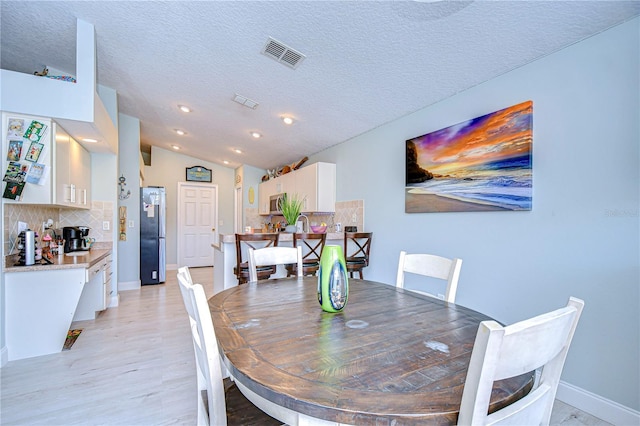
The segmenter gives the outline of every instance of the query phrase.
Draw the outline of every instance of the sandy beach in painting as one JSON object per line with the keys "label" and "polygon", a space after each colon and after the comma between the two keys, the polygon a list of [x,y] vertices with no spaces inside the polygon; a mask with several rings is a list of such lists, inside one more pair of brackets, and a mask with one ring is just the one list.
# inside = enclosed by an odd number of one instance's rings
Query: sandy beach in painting
{"label": "sandy beach in painting", "polygon": [[411,189],[406,189],[405,200],[405,213],[412,213],[444,212],[497,211],[505,211],[510,209],[504,208],[497,206],[463,201],[433,194],[416,193]]}

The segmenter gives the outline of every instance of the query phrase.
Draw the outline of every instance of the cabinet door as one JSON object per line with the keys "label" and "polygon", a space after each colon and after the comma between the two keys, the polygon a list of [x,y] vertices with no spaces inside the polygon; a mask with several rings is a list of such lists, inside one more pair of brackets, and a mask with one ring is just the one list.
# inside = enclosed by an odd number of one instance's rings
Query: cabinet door
{"label": "cabinet door", "polygon": [[54,203],[61,205],[72,205],[72,201],[75,197],[75,194],[72,195],[72,189],[70,178],[70,150],[71,138],[60,126],[56,125],[56,133],[55,137],[56,141],[55,156],[53,171],[55,174],[55,190]]}
{"label": "cabinet door", "polygon": [[274,194],[274,190],[275,186],[274,183],[274,179],[268,181],[260,183],[258,188],[259,194],[258,193],[259,203],[259,214],[264,215],[268,215],[270,211],[270,196]]}
{"label": "cabinet door", "polygon": [[292,195],[298,193],[296,186],[296,178],[295,173],[291,172],[280,176],[275,181],[278,182],[277,193],[287,193]]}
{"label": "cabinet door", "polygon": [[332,163],[316,163],[317,171],[316,175],[317,179],[317,183],[316,187],[317,191],[317,202],[315,211],[328,213],[331,212],[335,212],[336,194],[336,165]]}
{"label": "cabinet door", "polygon": [[317,163],[305,167],[297,170],[294,173],[296,184],[296,190],[299,195],[299,197],[303,199],[303,205],[302,212],[312,212],[317,211]]}
{"label": "cabinet door", "polygon": [[90,209],[91,168],[91,160],[90,153],[76,141],[70,138],[70,179],[72,186],[75,190],[75,199],[74,206],[81,208]]}

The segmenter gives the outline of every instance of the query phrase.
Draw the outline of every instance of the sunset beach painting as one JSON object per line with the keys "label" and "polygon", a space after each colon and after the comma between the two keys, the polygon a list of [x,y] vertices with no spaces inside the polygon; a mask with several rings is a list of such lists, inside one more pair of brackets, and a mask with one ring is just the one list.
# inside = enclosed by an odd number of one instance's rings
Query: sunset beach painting
{"label": "sunset beach painting", "polygon": [[429,133],[406,141],[406,164],[405,213],[488,211],[511,211],[532,210],[532,123],[533,101],[528,101],[507,108]]}

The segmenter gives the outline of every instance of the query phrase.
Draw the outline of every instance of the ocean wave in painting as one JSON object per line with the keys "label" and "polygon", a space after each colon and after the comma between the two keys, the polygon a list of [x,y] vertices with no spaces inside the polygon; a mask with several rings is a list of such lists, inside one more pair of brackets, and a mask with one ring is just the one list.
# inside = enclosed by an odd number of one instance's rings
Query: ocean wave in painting
{"label": "ocean wave in painting", "polygon": [[530,167],[518,167],[513,164],[507,167],[496,167],[489,163],[473,169],[466,169],[461,172],[439,177],[420,183],[408,185],[412,193],[419,194],[432,194],[468,202],[495,206],[513,210],[530,210],[532,205],[532,176]]}

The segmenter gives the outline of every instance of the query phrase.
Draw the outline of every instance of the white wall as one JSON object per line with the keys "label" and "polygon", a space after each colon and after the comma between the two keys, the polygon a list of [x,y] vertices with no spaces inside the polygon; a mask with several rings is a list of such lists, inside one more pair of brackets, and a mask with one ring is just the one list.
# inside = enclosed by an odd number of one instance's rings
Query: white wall
{"label": "white wall", "polygon": [[[583,298],[586,306],[563,372],[564,381],[635,410],[640,410],[639,219],[639,116],[639,18],[624,24],[388,124],[311,157],[311,162],[325,161],[337,163],[337,200],[365,199],[366,230],[374,232],[370,266],[365,271],[365,278],[394,283],[399,251],[427,252],[464,259],[457,299],[459,303],[509,323],[565,305],[569,296]],[[533,210],[529,212],[500,212],[404,214],[405,140],[528,100],[533,100],[534,156]]]}
{"label": "white wall", "polygon": [[[140,266],[139,224],[140,212],[139,169],[140,141],[140,124],[139,119],[119,113],[119,153],[118,157],[119,165],[118,178],[123,175],[126,180],[126,191],[131,191],[130,198],[123,200],[118,200],[118,211],[121,206],[126,207],[127,222],[126,235],[126,241],[121,241],[116,237],[118,260],[118,290],[125,290],[140,287]],[[119,193],[118,179],[113,183]],[[118,229],[117,233],[119,237],[119,221],[115,221],[115,225]],[[129,227],[129,221],[133,221],[134,227]]]}
{"label": "white wall", "polygon": [[151,166],[145,166],[144,175],[144,186],[162,186],[166,188],[167,217],[166,226],[167,264],[177,264],[177,183],[186,181],[186,168],[196,166],[202,166],[212,170],[212,183],[218,185],[218,219],[224,223],[219,225],[219,234],[233,233],[234,207],[234,170],[212,163],[152,146],[151,159]]}

